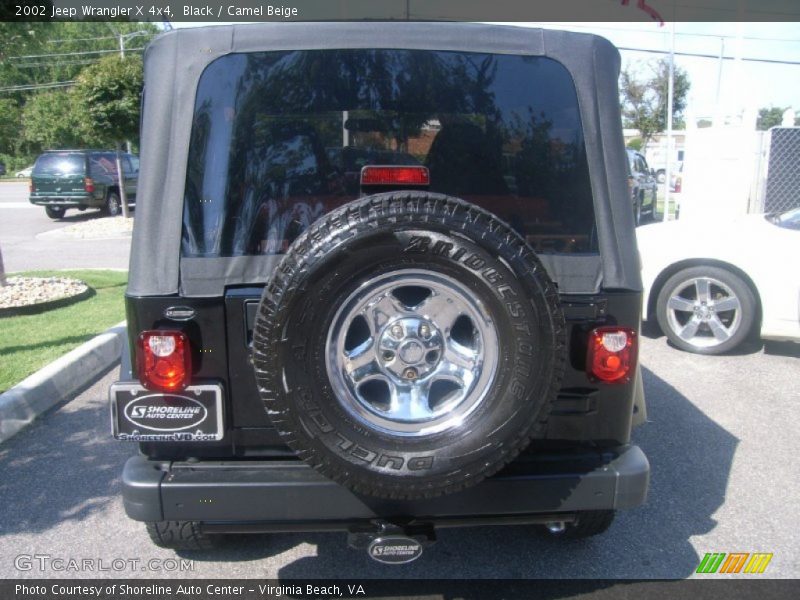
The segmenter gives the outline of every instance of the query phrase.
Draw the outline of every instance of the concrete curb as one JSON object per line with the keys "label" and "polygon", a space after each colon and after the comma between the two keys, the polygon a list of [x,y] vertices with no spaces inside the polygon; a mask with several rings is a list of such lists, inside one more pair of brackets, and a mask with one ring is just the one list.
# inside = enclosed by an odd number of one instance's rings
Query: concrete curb
{"label": "concrete curb", "polygon": [[66,399],[120,359],[125,338],[126,324],[121,322],[44,367],[4,393],[0,395],[0,443],[8,440],[35,420],[39,415]]}

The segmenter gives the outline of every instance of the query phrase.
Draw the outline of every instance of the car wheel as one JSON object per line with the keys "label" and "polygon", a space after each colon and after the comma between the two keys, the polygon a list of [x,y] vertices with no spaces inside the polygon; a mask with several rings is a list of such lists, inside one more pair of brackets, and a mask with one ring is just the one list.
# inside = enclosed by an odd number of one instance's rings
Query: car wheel
{"label": "car wheel", "polygon": [[633,206],[634,214],[634,218],[635,226],[639,226],[642,222],[642,200],[640,196],[634,200],[634,208]]}
{"label": "car wheel", "polygon": [[50,218],[55,220],[63,218],[66,209],[63,207],[54,207],[47,206],[45,209],[46,215]]}
{"label": "car wheel", "polygon": [[552,538],[563,539],[578,539],[590,537],[603,533],[610,527],[614,520],[615,516],[615,510],[596,510],[592,511],[581,511],[577,513],[575,522],[561,523],[555,522],[550,524],[538,526],[538,531]]}
{"label": "car wheel", "polygon": [[287,444],[321,473],[356,492],[379,497],[414,498],[438,496],[476,484],[508,463],[534,438],[543,437],[547,418],[560,386],[565,363],[565,327],[556,289],[532,249],[519,235],[485,210],[444,195],[411,192],[371,196],[351,203],[323,217],[294,242],[266,286],[255,323],[253,356],[257,382],[270,418]]}
{"label": "car wheel", "polygon": [[665,171],[661,170],[660,169],[657,173],[656,178],[658,183],[661,184],[665,182],[666,180],[666,175]]}
{"label": "car wheel", "polygon": [[108,216],[117,216],[121,214],[121,202],[119,196],[116,192],[109,192],[107,195],[105,207],[105,211]]}
{"label": "car wheel", "polygon": [[657,301],[657,320],[662,330],[674,345],[684,350],[700,354],[719,354],[733,349],[746,338],[754,325],[756,304],[752,290],[740,277],[723,268],[708,266],[697,266],[680,271],[667,280],[659,293]]}
{"label": "car wheel", "polygon": [[146,528],[149,536],[154,544],[163,548],[179,550],[209,550],[215,546],[216,538],[203,533],[199,522],[191,521],[162,521],[160,522],[146,522]]}

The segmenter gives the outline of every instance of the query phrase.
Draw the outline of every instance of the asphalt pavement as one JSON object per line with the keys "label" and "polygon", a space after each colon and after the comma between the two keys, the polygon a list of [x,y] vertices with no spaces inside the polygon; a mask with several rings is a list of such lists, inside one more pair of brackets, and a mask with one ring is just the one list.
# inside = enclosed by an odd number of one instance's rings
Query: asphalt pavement
{"label": "asphalt pavement", "polygon": [[72,224],[103,217],[101,211],[92,208],[82,212],[70,208],[63,219],[52,220],[46,216],[44,208],[31,205],[28,201],[28,180],[19,181],[0,181],[0,242],[5,268],[9,272],[44,269],[111,268],[127,269],[130,250],[130,237],[119,237],[107,239],[72,239],[39,235]]}
{"label": "asphalt pavement", "polygon": [[[126,458],[136,452],[136,446],[111,440],[106,393],[117,372],[109,372],[76,398],[49,413],[0,448],[0,577],[137,577],[378,578],[683,578],[691,576],[706,552],[767,552],[775,554],[763,577],[796,577],[800,569],[800,542],[797,537],[800,496],[796,459],[800,452],[795,416],[800,399],[800,345],[776,344],[748,347],[733,356],[711,357],[682,353],[668,346],[663,336],[643,336],[642,356],[649,422],[635,431],[635,440],[649,456],[652,468],[651,492],[646,506],[621,513],[607,534],[589,540],[569,542],[540,538],[531,527],[487,527],[439,531],[439,541],[413,564],[393,568],[372,562],[364,552],[347,548],[344,534],[280,534],[233,537],[220,549],[203,553],[184,553],[179,556],[192,561],[190,571],[141,570],[150,560],[176,558],[174,553],[152,546],[141,524],[125,518],[120,497],[120,474]],[[79,571],[41,570],[38,566],[60,558],[94,559],[95,568],[139,559],[134,570]]]}

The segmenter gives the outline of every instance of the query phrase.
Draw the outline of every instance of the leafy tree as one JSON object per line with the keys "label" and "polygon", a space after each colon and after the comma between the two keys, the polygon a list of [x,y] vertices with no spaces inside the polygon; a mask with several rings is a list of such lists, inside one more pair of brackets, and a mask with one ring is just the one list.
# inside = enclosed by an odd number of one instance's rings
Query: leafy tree
{"label": "leafy tree", "polygon": [[[624,126],[640,130],[642,146],[646,147],[653,134],[666,130],[667,120],[669,65],[668,60],[662,59],[649,64],[650,76],[642,80],[630,66],[624,68],[620,76],[620,96]],[[675,127],[680,128],[684,126],[682,114],[686,107],[687,99],[690,84],[687,72],[676,66],[674,70],[673,111],[673,122]]]}
{"label": "leafy tree", "polygon": [[[781,126],[783,119],[783,114],[788,108],[775,107],[774,106],[760,108],[759,111],[756,126],[757,131],[765,131],[776,126]],[[795,117],[794,126],[800,126],[800,115]]]}
{"label": "leafy tree", "polygon": [[633,138],[628,142],[627,146],[632,149],[641,152],[643,148],[643,142],[641,138]]}
{"label": "leafy tree", "polygon": [[[142,31],[142,36],[129,38],[126,45],[130,49],[141,48],[160,30],[154,24],[117,22],[112,25],[104,22],[0,22],[0,88],[13,86],[50,84],[54,82],[73,81],[82,69],[100,59],[106,53],[115,55],[119,51],[118,36]],[[35,94],[36,90],[13,92],[16,97],[25,98]]]}
{"label": "leafy tree", "polygon": [[90,140],[86,140],[81,129],[81,124],[78,111],[73,96],[69,92],[61,90],[37,94],[28,100],[22,113],[23,140],[38,151],[47,149],[77,147],[85,147],[92,145]]}
{"label": "leafy tree", "polygon": [[19,136],[19,126],[21,111],[17,102],[12,99],[0,97],[0,152],[8,152],[16,147]]}
{"label": "leafy tree", "polygon": [[143,71],[141,58],[131,55],[124,58],[112,55],[83,70],[78,77],[72,92],[74,99],[80,108],[80,118],[86,132],[94,132],[99,141],[109,144],[113,144],[138,137],[140,103],[143,80]]}
{"label": "leafy tree", "polygon": [[[71,145],[88,146],[97,142],[93,139],[82,139],[78,145],[71,139],[55,138],[51,131],[72,130],[72,123],[58,124],[54,118],[45,119],[39,106],[26,111],[25,106],[40,95],[65,90],[68,86],[58,88],[37,86],[50,86],[55,83],[75,81],[82,70],[100,60],[103,56],[118,55],[120,35],[142,32],[127,39],[126,46],[132,55],[160,30],[156,25],[148,23],[104,22],[0,22],[0,153],[17,157],[16,162],[27,162],[46,147]],[[62,117],[69,116],[63,109],[67,104],[56,105],[49,96],[42,104],[53,106]],[[28,133],[24,116],[27,113],[43,117],[27,127],[33,131]],[[38,139],[49,139],[47,143],[34,141]],[[33,89],[15,89],[21,86]]]}

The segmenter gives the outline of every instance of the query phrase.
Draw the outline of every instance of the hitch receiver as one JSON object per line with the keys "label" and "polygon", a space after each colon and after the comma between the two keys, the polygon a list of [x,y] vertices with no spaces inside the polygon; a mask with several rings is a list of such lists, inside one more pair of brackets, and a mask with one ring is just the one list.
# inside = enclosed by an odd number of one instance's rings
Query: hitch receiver
{"label": "hitch receiver", "polygon": [[353,548],[358,549],[366,548],[368,554],[373,560],[385,564],[404,564],[414,561],[422,555],[423,549],[435,543],[436,539],[433,525],[429,523],[418,523],[402,525],[394,524],[386,521],[374,520],[369,525],[353,527],[348,530],[348,545]]}

